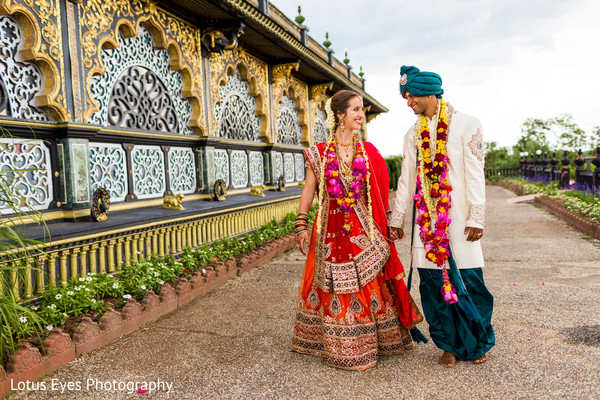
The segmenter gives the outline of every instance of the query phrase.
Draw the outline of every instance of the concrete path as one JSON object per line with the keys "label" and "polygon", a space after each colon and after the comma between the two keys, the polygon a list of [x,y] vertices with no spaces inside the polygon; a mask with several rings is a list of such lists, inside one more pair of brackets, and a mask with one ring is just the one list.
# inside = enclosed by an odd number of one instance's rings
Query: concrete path
{"label": "concrete path", "polygon": [[[482,366],[460,361],[454,369],[445,369],[437,364],[440,352],[431,341],[401,356],[381,357],[376,368],[363,372],[344,371],[328,367],[320,358],[293,353],[289,350],[297,292],[303,268],[303,255],[294,251],[254,270],[181,309],[73,362],[40,382],[45,388],[15,394],[15,399],[332,399],[600,399],[600,248],[552,216],[526,203],[510,204],[505,201],[515,195],[494,185],[486,189],[488,198],[486,229],[483,241],[487,263],[484,274],[488,285],[495,297],[494,324],[498,343],[490,353],[490,360]],[[161,385],[154,393],[129,394],[125,384],[145,381]],[[408,261],[408,248],[402,243],[397,245],[404,263]],[[419,292],[413,289],[413,295],[420,304]],[[61,392],[61,387],[68,384],[72,387]],[[421,330],[428,332],[424,322]]]}

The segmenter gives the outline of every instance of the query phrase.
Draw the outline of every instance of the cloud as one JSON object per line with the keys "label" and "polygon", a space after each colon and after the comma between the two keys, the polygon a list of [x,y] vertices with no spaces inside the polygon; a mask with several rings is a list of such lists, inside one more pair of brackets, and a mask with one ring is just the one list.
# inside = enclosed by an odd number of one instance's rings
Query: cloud
{"label": "cloud", "polygon": [[[331,1],[307,0],[301,2],[309,33],[315,40],[322,42],[328,28],[337,59],[343,58],[343,48],[349,48],[350,63],[356,72],[362,64],[365,74],[367,91],[391,110],[375,119],[368,128],[370,138],[384,155],[401,153],[403,133],[415,122],[415,117],[398,94],[399,67],[405,64],[440,73],[444,82],[445,96],[457,109],[479,117],[483,122],[485,139],[506,147],[514,144],[521,135],[520,125],[528,117],[548,118],[569,112],[588,134],[594,126],[600,125],[597,107],[600,103],[600,83],[595,72],[600,64],[600,54],[596,48],[600,33],[597,17],[600,13],[600,3],[596,0],[568,0],[560,1],[534,0],[456,0],[451,2],[439,0],[423,0],[419,2],[380,0],[369,2],[362,0]],[[292,19],[297,15],[297,0],[274,0],[273,4]]]}

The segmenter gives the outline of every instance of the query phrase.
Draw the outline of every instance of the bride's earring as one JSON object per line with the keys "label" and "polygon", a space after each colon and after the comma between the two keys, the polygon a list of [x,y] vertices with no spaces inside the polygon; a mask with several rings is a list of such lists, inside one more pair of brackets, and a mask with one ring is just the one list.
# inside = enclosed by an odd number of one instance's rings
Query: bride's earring
{"label": "bride's earring", "polygon": [[345,127],[344,122],[343,120],[340,120],[340,125],[342,133],[346,132],[345,131]]}

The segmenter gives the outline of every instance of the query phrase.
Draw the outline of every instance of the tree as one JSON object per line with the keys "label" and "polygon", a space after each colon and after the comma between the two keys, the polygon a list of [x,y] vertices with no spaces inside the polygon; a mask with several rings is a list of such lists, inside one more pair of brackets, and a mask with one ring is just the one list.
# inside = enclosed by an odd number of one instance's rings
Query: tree
{"label": "tree", "polygon": [[598,147],[600,147],[600,126],[595,126],[597,127],[594,127],[590,136],[590,142],[592,149],[594,149]]}
{"label": "tree", "polygon": [[572,114],[563,114],[559,116],[548,120],[552,131],[558,138],[558,147],[564,150],[573,151],[580,149],[584,151],[588,150],[589,143],[585,131],[580,128],[573,120]]}
{"label": "tree", "polygon": [[510,153],[508,148],[504,147],[498,147],[496,141],[490,142],[484,142],[485,150],[485,168],[504,168],[519,167],[519,162],[518,153]]}
{"label": "tree", "polygon": [[556,148],[560,150],[567,150],[572,152],[581,149],[585,152],[589,150],[591,144],[585,131],[580,128],[573,120],[572,114],[562,114],[557,117],[545,119],[533,118],[529,118],[521,125],[522,136],[514,147],[516,153],[527,152],[533,155],[539,148],[543,153],[549,152],[550,148]]}

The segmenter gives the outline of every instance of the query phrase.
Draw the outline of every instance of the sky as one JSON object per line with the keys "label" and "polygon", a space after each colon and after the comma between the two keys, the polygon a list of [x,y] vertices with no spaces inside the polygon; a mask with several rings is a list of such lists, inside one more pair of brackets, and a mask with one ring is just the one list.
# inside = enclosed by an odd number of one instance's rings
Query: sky
{"label": "sky", "polygon": [[311,37],[322,44],[327,30],[335,57],[342,61],[347,48],[350,64],[357,73],[361,65],[365,74],[366,91],[390,110],[380,115],[368,125],[368,137],[384,156],[402,154],[402,137],[417,119],[398,93],[399,70],[402,65],[413,65],[424,71],[433,71],[442,76],[445,99],[457,110],[478,117],[483,125],[485,142],[495,141],[499,146],[512,147],[521,136],[521,125],[528,118],[551,118],[567,113],[589,135],[600,123],[600,0],[425,0],[417,1],[395,0],[272,0],[272,4],[293,20],[299,4]]}

